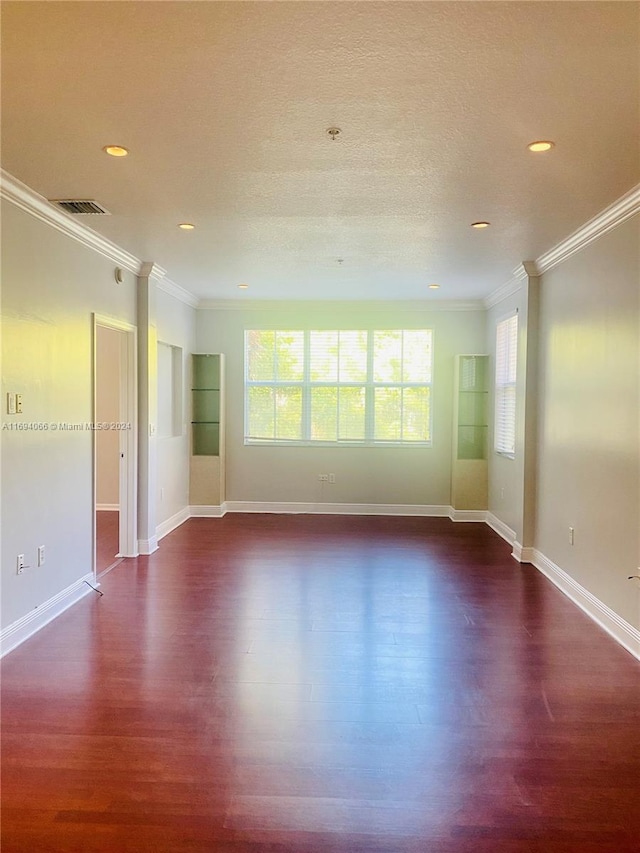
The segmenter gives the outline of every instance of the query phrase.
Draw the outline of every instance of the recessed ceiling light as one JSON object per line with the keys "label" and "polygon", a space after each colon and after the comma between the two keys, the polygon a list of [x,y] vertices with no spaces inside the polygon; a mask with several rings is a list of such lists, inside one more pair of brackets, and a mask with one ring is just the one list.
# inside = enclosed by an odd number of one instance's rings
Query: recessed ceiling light
{"label": "recessed ceiling light", "polygon": [[244,283],[238,285],[238,288],[243,289],[248,289],[249,285]]}
{"label": "recessed ceiling light", "polygon": [[185,222],[186,223],[179,223],[178,227],[183,230],[192,230],[196,229],[194,224]]}
{"label": "recessed ceiling light", "polygon": [[471,223],[471,227],[478,229],[481,229],[486,228],[490,226],[490,223],[486,221],[479,221],[477,222]]}
{"label": "recessed ceiling light", "polygon": [[129,153],[128,149],[122,146],[116,145],[108,145],[103,148],[103,151],[108,154],[115,157],[126,157]]}
{"label": "recessed ceiling light", "polygon": [[431,284],[427,287],[429,287],[429,289],[435,290],[440,288],[440,285],[438,284]]}
{"label": "recessed ceiling light", "polygon": [[542,140],[533,142],[528,145],[528,149],[533,152],[542,152],[547,151],[554,147],[554,143],[550,141],[544,141]]}

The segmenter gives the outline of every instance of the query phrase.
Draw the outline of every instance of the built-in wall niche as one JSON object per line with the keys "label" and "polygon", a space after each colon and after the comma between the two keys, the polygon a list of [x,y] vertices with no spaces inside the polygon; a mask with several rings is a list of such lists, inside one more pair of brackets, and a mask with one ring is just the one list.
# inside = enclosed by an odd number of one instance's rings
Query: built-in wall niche
{"label": "built-in wall niche", "polygon": [[489,368],[488,355],[462,354],[455,357],[454,376],[454,401],[451,506],[457,510],[486,510],[488,497],[488,424]]}
{"label": "built-in wall niche", "polygon": [[225,500],[225,447],[224,400],[224,356],[220,354],[192,354],[192,380],[191,384],[192,406],[190,482],[190,504],[194,506],[220,506]]}
{"label": "built-in wall niche", "polygon": [[181,347],[159,342],[157,355],[158,375],[158,436],[162,438],[181,436],[183,432],[183,409],[184,401],[183,374],[183,351]]}

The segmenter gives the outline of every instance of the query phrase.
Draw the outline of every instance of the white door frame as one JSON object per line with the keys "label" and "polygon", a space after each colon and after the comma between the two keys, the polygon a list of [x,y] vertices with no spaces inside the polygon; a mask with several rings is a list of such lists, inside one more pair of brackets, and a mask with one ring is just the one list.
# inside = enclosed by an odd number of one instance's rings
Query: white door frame
{"label": "white door frame", "polygon": [[[137,451],[137,327],[117,319],[93,313],[93,424],[97,422],[97,328],[102,327],[122,332],[120,356],[120,423],[127,424],[127,428],[118,430],[120,459],[119,478],[119,498],[120,502],[119,525],[119,557],[138,557],[137,522],[137,472],[138,468]],[[93,470],[93,569],[96,577],[96,515],[95,511],[97,498],[97,449],[96,430],[92,438]]]}

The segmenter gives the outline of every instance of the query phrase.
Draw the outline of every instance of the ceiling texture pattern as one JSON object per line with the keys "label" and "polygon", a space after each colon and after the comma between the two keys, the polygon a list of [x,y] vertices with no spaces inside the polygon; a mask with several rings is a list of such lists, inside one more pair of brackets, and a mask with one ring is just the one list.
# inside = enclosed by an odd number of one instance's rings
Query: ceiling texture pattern
{"label": "ceiling texture pattern", "polygon": [[[511,270],[522,261],[537,258],[640,181],[639,116],[640,4],[631,2],[165,2],[2,2],[2,167],[46,198],[89,198],[103,204],[112,216],[83,218],[89,226],[139,258],[159,263],[173,280],[199,297],[213,299],[449,300],[482,298],[509,279]],[[526,144],[539,139],[554,140],[554,149],[533,155]],[[130,156],[112,159],[101,150],[110,143],[128,147]],[[469,227],[475,220],[489,220],[491,227],[480,231]],[[325,131],[334,125],[342,130],[335,142]],[[176,227],[186,221],[197,225],[190,233]]]}

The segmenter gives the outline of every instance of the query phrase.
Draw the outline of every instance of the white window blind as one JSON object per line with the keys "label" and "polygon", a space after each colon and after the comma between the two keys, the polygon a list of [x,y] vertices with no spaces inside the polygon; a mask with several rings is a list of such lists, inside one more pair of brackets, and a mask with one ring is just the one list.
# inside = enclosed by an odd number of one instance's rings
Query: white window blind
{"label": "white window blind", "polygon": [[246,330],[245,335],[245,444],[327,444],[364,445],[431,444],[432,330],[363,330]]}
{"label": "white window blind", "polygon": [[516,389],[518,327],[518,316],[515,314],[497,323],[496,342],[495,408],[494,448],[497,452],[512,456],[515,452]]}

